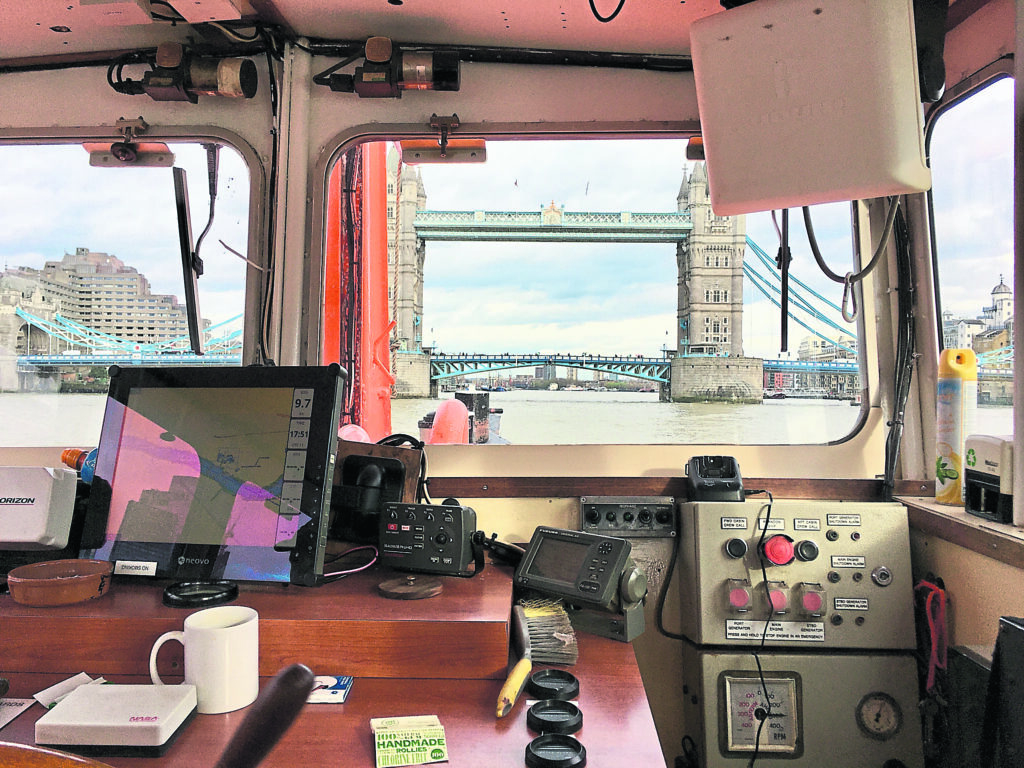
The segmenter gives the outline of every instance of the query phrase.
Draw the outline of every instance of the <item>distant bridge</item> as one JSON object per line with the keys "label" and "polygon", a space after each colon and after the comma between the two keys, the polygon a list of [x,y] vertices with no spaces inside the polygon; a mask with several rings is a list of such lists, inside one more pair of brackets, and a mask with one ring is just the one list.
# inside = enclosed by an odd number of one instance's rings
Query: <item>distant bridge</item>
{"label": "distant bridge", "polygon": [[689,212],[566,212],[553,205],[535,212],[511,211],[417,211],[414,222],[417,237],[424,240],[465,241],[539,242],[590,242],[673,243],[686,240],[693,227]]}
{"label": "distant bridge", "polygon": [[[497,371],[529,367],[554,366],[590,370],[609,375],[620,375],[668,385],[671,377],[671,357],[650,358],[639,355],[597,355],[564,353],[548,354],[430,354],[431,378],[435,381],[461,376],[481,375]],[[825,374],[858,374],[857,360],[818,361],[765,359],[762,366],[766,375],[780,373]],[[690,357],[708,358],[713,356],[694,355]]]}
{"label": "distant bridge", "polygon": [[502,370],[530,367],[557,366],[595,371],[610,375],[623,375],[667,385],[670,380],[670,361],[665,358],[645,358],[641,356],[615,356],[564,354],[537,354],[456,354],[452,355],[434,354],[430,355],[431,379],[442,380],[459,376],[476,375]]}

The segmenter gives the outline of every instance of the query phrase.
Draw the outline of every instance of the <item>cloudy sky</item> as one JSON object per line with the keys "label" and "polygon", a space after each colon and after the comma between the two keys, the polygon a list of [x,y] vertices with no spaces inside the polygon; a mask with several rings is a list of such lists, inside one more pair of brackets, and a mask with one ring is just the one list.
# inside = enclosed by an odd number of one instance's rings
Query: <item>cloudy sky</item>
{"label": "cloudy sky", "polygon": [[[673,244],[428,243],[423,340],[449,352],[557,352],[658,355],[675,344],[677,277]],[[0,257],[5,266],[40,266],[80,247],[111,253],[145,273],[156,293],[182,293],[170,169],[90,169],[87,153],[78,145],[54,148],[0,147]],[[430,210],[536,210],[553,202],[567,211],[674,211],[685,165],[682,141],[488,142],[488,162],[479,165],[421,166]],[[941,118],[932,143],[943,307],[965,316],[978,316],[1001,272],[1012,285],[1012,163],[1012,86],[1007,80]],[[241,312],[245,264],[218,244],[219,238],[244,251],[248,176],[236,154],[222,151],[215,226],[201,248],[207,273],[199,280],[202,316],[217,322]],[[750,355],[773,357],[780,352],[780,311],[747,282],[744,289],[744,351]],[[820,245],[833,271],[843,274],[851,268],[850,207],[844,203],[816,208],[813,218]],[[821,276],[809,252],[799,212],[792,212],[793,273],[832,302],[839,305],[843,288]],[[208,212],[205,153],[197,147],[177,147],[177,163],[188,171],[195,238],[205,225]],[[767,213],[747,216],[748,234],[773,258],[779,241]],[[790,322],[790,349],[793,353],[808,331]],[[988,130],[983,139],[965,143],[964,135]],[[969,212],[967,216],[942,215],[953,206]]]}

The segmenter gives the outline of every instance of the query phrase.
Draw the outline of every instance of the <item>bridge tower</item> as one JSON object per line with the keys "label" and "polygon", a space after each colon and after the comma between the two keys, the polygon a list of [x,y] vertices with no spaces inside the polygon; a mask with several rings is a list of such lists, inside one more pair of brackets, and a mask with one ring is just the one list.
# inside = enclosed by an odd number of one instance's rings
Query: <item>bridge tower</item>
{"label": "bridge tower", "polygon": [[697,163],[688,177],[685,172],[677,199],[678,212],[689,212],[693,227],[688,239],[677,244],[678,301],[677,354],[684,355],[695,353],[742,357],[743,264],[746,236],[744,216],[716,216],[712,210],[709,197],[707,172],[704,163]]}
{"label": "bridge tower", "polygon": [[423,350],[423,282],[425,251],[425,242],[417,237],[414,223],[416,211],[426,207],[426,194],[419,170],[416,166],[402,165],[399,151],[392,149],[387,158],[387,195],[389,302],[391,316],[396,324],[391,337],[392,358],[391,369],[396,378],[393,395],[409,397],[427,397],[430,389],[429,358]]}
{"label": "bridge tower", "polygon": [[763,369],[761,359],[744,357],[742,342],[743,280],[743,261],[746,245],[745,216],[716,216],[711,208],[707,171],[704,163],[697,163],[687,177],[685,170],[677,200],[678,211],[690,213],[692,228],[687,239],[677,244],[678,295],[676,357],[672,360],[671,384],[661,397],[677,401],[761,402]]}

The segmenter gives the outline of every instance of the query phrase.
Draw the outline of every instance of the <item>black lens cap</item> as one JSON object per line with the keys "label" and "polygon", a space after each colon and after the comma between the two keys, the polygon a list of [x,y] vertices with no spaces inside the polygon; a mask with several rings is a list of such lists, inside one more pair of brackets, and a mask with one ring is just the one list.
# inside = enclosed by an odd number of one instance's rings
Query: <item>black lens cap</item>
{"label": "black lens cap", "polygon": [[554,700],[543,700],[533,704],[527,712],[527,724],[530,729],[541,734],[570,734],[579,731],[583,723],[582,713],[575,703],[570,701]]}
{"label": "black lens cap", "polygon": [[525,749],[525,764],[530,768],[581,768],[586,765],[586,749],[574,736],[562,734],[544,734],[532,740]]}
{"label": "black lens cap", "polygon": [[163,602],[165,606],[186,608],[203,607],[208,607],[229,602],[238,597],[239,592],[237,584],[233,581],[221,580],[207,580],[205,581],[177,582],[166,587],[163,594]]}
{"label": "black lens cap", "polygon": [[528,693],[538,699],[551,700],[569,700],[579,695],[579,683],[577,678],[569,672],[559,669],[541,669],[533,672],[528,681],[527,688]]}

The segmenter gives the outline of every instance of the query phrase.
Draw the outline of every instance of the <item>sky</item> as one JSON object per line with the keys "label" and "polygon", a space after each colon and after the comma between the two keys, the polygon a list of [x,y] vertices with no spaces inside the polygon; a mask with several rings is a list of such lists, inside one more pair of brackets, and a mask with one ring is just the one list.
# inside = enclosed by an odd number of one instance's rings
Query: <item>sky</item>
{"label": "sky", "polygon": [[[428,241],[425,262],[424,340],[447,352],[553,352],[660,356],[663,348],[675,349],[677,316],[677,270],[674,244],[502,243],[449,243]],[[675,212],[681,181],[692,172],[693,163],[685,162],[685,141],[660,140],[488,142],[487,163],[474,165],[420,165],[429,210],[540,210],[553,202],[567,211]],[[774,357],[780,351],[780,311],[748,284],[745,291],[744,353]],[[815,229],[820,244],[837,271],[847,272],[852,259],[849,205],[829,205],[815,211]],[[793,272],[837,305],[842,288],[821,277],[806,248],[802,222],[794,215],[791,219],[794,259]],[[774,259],[779,242],[768,214],[747,217],[748,234]],[[789,334],[791,352],[808,332],[792,323]]]}
{"label": "sky", "polygon": [[[177,295],[183,304],[183,282],[176,221],[172,172],[170,168],[112,167],[94,168],[89,165],[89,155],[80,144],[48,147],[0,146],[0,262],[5,267],[27,266],[40,269],[46,261],[56,261],[80,247],[113,255],[147,276],[153,293]],[[213,226],[200,248],[205,273],[199,280],[200,310],[203,317],[216,323],[243,312],[245,263],[225,250],[217,241],[221,239],[240,252],[245,253],[248,215],[248,173],[239,155],[229,148],[220,152],[219,181]],[[196,145],[175,145],[175,164],[186,169],[194,241],[198,239],[207,222],[209,211],[206,153]]]}
{"label": "sky", "polygon": [[[657,356],[675,345],[677,275],[674,244],[431,243],[427,243],[423,341],[447,352],[560,352]],[[40,266],[80,247],[113,254],[148,276],[154,292],[183,294],[170,169],[91,168],[82,146],[49,147],[0,146],[0,257],[4,266]],[[676,211],[676,199],[687,165],[680,140],[491,141],[486,164],[421,165],[429,210],[539,210],[553,202],[567,211]],[[1012,286],[1012,87],[1007,80],[959,106],[940,119],[932,145],[943,307],[970,318],[979,315],[1001,273]],[[221,155],[215,226],[201,248],[206,271],[199,281],[201,315],[217,323],[242,312],[246,265],[218,243],[219,238],[243,253],[247,234],[248,174],[237,154],[226,148]],[[774,357],[780,354],[780,311],[746,282],[744,290],[744,350],[747,355]],[[831,270],[843,274],[851,269],[851,206],[843,203],[814,207],[815,231]],[[791,213],[792,272],[834,304],[841,303],[842,286],[827,280],[812,261],[798,210]],[[188,170],[194,238],[204,228],[209,210],[205,154],[198,146],[175,146],[176,164]],[[779,240],[768,214],[747,215],[747,234],[774,258]],[[808,331],[790,321],[790,356]],[[968,213],[962,217],[945,214],[953,206]]]}

